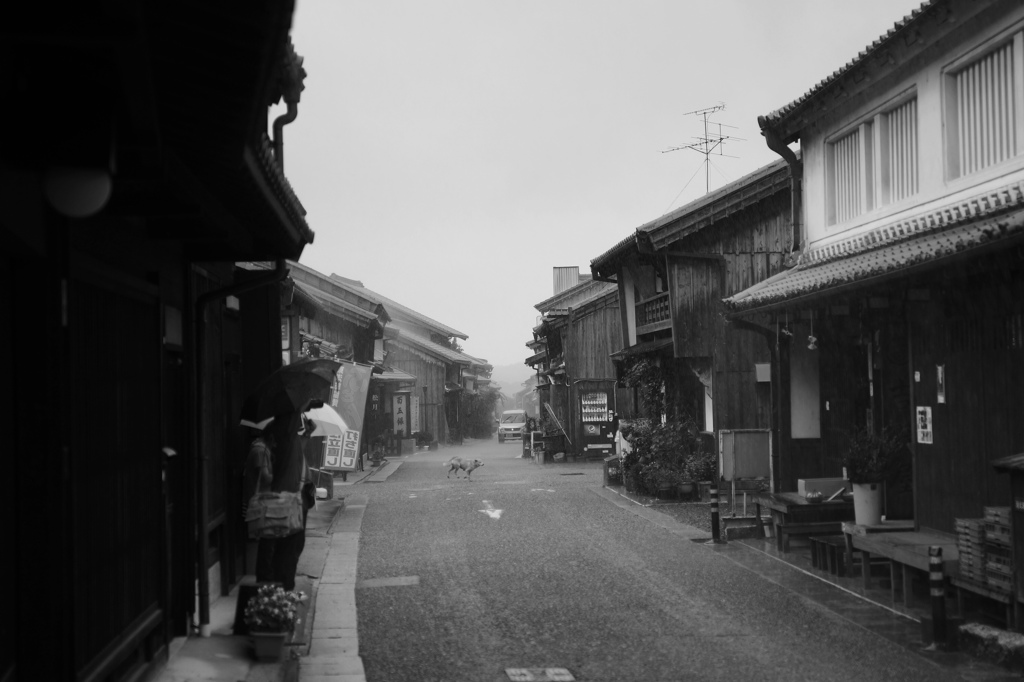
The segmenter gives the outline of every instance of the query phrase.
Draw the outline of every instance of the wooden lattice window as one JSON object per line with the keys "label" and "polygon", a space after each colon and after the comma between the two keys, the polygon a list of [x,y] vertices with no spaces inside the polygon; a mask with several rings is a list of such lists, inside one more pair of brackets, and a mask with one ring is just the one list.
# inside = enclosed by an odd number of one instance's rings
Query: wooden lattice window
{"label": "wooden lattice window", "polygon": [[1024,33],[1019,32],[998,42],[986,53],[947,72],[945,82],[947,146],[947,173],[952,178],[963,177],[996,165],[1021,153],[1024,138]]}

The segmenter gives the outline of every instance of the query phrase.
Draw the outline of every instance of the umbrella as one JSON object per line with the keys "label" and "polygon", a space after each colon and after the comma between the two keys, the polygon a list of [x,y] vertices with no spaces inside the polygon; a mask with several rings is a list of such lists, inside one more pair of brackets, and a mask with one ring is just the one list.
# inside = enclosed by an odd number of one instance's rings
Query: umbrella
{"label": "umbrella", "polygon": [[349,428],[336,410],[328,405],[311,409],[305,412],[305,417],[315,425],[314,430],[308,435],[311,437],[334,435],[341,435]]}
{"label": "umbrella", "polygon": [[280,368],[263,380],[244,402],[241,414],[241,424],[258,428],[263,428],[277,415],[305,410],[311,400],[320,399],[331,386],[338,370],[341,366],[339,362],[323,358],[301,360]]}

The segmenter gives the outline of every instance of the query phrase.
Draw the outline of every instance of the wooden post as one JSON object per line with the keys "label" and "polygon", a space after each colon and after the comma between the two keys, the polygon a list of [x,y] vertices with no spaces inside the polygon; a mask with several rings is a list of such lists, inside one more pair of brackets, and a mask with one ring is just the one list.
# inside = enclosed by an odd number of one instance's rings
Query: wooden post
{"label": "wooden post", "polygon": [[[944,571],[941,546],[929,546],[929,577],[932,613],[932,632],[934,644],[938,647],[945,645],[947,636],[946,625]],[[906,590],[910,588],[905,584],[902,589]]]}

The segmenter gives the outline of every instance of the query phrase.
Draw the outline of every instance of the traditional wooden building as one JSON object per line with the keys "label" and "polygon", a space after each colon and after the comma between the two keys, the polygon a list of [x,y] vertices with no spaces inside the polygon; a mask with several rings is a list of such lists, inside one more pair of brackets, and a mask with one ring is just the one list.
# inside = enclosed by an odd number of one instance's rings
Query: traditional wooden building
{"label": "traditional wooden building", "polygon": [[[889,516],[913,517],[918,528],[954,533],[956,518],[981,518],[985,507],[1024,505],[1009,495],[1009,482],[992,468],[993,460],[1024,451],[1024,424],[1018,415],[1024,375],[1024,271],[1024,7],[1013,1],[932,0],[900,22],[845,65],[795,101],[758,119],[767,144],[787,161],[799,191],[792,225],[793,249],[786,271],[726,298],[730,318],[770,329],[778,344],[776,404],[784,434],[780,448],[784,471],[815,469],[819,475],[839,475],[847,436],[853,428],[892,429],[903,432],[913,454],[912,489],[889,491]],[[794,158],[788,146],[799,141],[803,163]]]}
{"label": "traditional wooden building", "polygon": [[472,390],[477,376],[489,374],[490,365],[459,350],[459,341],[467,339],[466,334],[367,288],[359,281],[332,274],[330,279],[340,287],[386,307],[391,321],[385,339],[380,361],[386,371],[375,378],[371,385],[371,416],[379,421],[394,439],[407,439],[417,432],[430,434],[437,441],[461,440],[459,405],[459,394],[468,388]]}
{"label": "traditional wooden building", "polygon": [[770,378],[764,372],[772,359],[768,330],[742,331],[727,323],[721,299],[780,272],[790,247],[789,223],[791,186],[788,167],[780,160],[648,223],[590,263],[595,280],[616,283],[621,317],[619,346],[612,355],[621,362],[620,376],[639,360],[661,368],[658,380],[664,382],[665,408],[670,419],[684,414],[697,420],[706,431],[759,431],[762,435],[758,445],[762,456],[757,475],[771,476],[772,394]]}
{"label": "traditional wooden building", "polygon": [[604,434],[613,424],[601,424],[584,412],[596,412],[600,406],[625,418],[631,417],[634,411],[632,391],[625,390],[618,384],[612,355],[618,347],[620,318],[619,303],[615,287],[607,283],[595,281],[588,275],[580,276],[578,267],[554,268],[555,294],[534,306],[541,314],[541,322],[534,330],[534,340],[527,344],[534,352],[525,362],[537,371],[538,414],[531,416],[537,416],[547,450],[582,457],[595,458],[607,453],[609,441]]}
{"label": "traditional wooden building", "polygon": [[[54,12],[49,5],[24,4],[10,9],[0,31],[3,69],[10,84],[9,136],[0,150],[0,311],[7,322],[0,332],[0,427],[8,438],[4,456],[13,541],[0,566],[5,592],[0,629],[0,679],[135,680],[166,658],[171,638],[208,630],[210,600],[230,583],[245,542],[231,528],[239,510],[230,504],[231,455],[239,448],[237,418],[241,396],[281,362],[279,284],[287,273],[284,258],[297,258],[314,236],[282,171],[284,119],[271,128],[267,107],[284,98],[294,119],[302,86],[301,62],[287,40],[294,3],[256,1],[234,9],[187,3],[134,5],[83,3]],[[274,261],[273,269],[258,274],[236,267],[235,261]]]}

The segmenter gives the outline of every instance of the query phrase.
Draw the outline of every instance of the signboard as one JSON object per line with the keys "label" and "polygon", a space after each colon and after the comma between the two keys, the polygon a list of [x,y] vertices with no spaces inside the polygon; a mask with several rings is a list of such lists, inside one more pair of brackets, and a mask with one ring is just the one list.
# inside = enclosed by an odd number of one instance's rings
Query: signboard
{"label": "signboard", "polygon": [[933,444],[933,428],[931,407],[925,406],[918,406],[916,409],[917,442],[923,444]]}
{"label": "signboard", "polygon": [[413,395],[410,398],[410,410],[409,419],[411,426],[411,433],[416,433],[420,431],[420,400],[419,396]]}
{"label": "signboard", "polygon": [[365,407],[372,367],[342,360],[331,391],[329,405],[338,412],[345,424],[343,432],[338,435],[329,435],[325,438],[324,449],[324,470],[356,471],[359,455],[361,432],[364,421]]}
{"label": "signboard", "polygon": [[393,410],[394,430],[395,434],[401,438],[407,437],[409,433],[409,395],[406,393],[395,393],[393,396]]}

